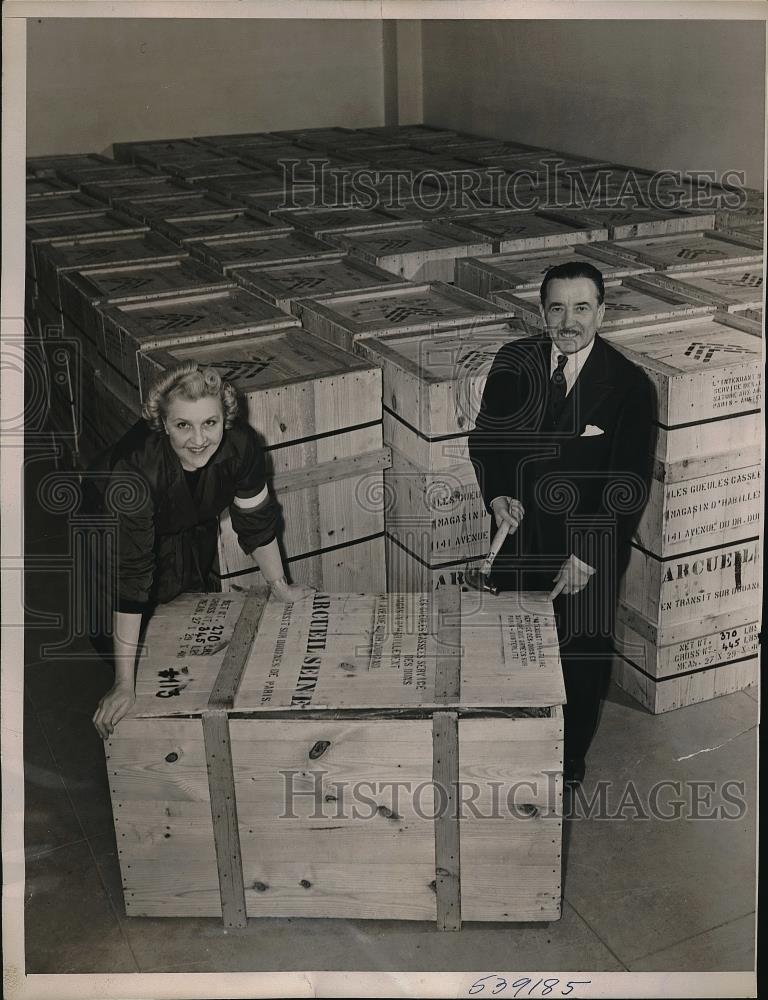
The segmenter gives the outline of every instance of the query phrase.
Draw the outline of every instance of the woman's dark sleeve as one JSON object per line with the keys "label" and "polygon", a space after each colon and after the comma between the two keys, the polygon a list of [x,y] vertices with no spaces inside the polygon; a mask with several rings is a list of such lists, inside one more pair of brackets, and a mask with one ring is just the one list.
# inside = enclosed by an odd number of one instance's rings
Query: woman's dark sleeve
{"label": "woman's dark sleeve", "polygon": [[116,595],[115,610],[128,613],[144,613],[149,607],[155,568],[155,534],[154,505],[149,486],[144,476],[131,464],[121,459],[115,465],[111,474],[105,502],[106,510],[115,514],[117,521],[117,538]]}
{"label": "woman's dark sleeve", "polygon": [[276,537],[279,523],[278,507],[267,486],[265,457],[252,429],[246,428],[244,436],[244,444],[237,473],[234,498],[229,508],[232,526],[237,535],[240,546],[246,554],[252,553],[254,549],[266,545]]}

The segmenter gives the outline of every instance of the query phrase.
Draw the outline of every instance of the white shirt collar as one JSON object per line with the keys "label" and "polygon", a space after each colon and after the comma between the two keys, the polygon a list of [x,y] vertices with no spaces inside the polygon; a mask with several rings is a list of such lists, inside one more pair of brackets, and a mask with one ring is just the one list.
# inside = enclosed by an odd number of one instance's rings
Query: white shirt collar
{"label": "white shirt collar", "polygon": [[[593,338],[590,344],[576,352],[567,355],[568,360],[564,370],[566,381],[566,394],[570,392],[594,346],[596,338]],[[557,358],[562,353],[553,341],[551,345],[551,352],[550,375],[554,372],[557,367]]]}

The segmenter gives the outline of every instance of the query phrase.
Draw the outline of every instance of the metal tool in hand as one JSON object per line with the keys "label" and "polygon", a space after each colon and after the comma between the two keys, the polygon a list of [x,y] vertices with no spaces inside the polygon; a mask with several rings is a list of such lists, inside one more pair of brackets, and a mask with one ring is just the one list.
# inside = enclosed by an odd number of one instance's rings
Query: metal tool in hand
{"label": "metal tool in hand", "polygon": [[472,589],[488,592],[497,595],[499,591],[497,586],[490,581],[490,576],[493,563],[511,528],[507,520],[501,522],[495,533],[488,553],[479,568],[468,569],[465,573],[464,577],[466,585]]}

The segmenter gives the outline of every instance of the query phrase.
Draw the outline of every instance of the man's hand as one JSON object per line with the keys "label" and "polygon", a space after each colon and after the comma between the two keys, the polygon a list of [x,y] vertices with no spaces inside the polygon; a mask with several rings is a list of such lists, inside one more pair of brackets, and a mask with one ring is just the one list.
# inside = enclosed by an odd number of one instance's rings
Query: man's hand
{"label": "man's hand", "polygon": [[101,737],[105,739],[110,736],[121,719],[129,713],[135,704],[135,692],[132,684],[115,683],[113,687],[103,696],[93,717],[94,724]]}
{"label": "man's hand", "polygon": [[288,584],[285,578],[280,578],[270,585],[271,592],[277,600],[283,603],[291,603],[303,600],[312,596],[315,592],[314,588],[301,584]]}
{"label": "man's hand", "polygon": [[572,555],[564,563],[554,579],[555,585],[553,590],[549,596],[551,601],[561,593],[571,595],[578,593],[585,587],[596,570]]}
{"label": "man's hand", "polygon": [[525,511],[521,502],[511,497],[501,496],[493,499],[491,503],[491,508],[493,512],[497,528],[503,523],[507,523],[509,526],[510,533],[514,533],[523,519]]}

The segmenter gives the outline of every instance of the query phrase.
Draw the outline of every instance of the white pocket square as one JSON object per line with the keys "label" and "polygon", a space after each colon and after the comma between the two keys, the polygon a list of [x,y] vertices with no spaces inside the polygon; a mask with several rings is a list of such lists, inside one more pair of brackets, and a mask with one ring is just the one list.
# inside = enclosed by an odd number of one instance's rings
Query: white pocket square
{"label": "white pocket square", "polygon": [[604,430],[596,425],[587,424],[584,430],[581,435],[583,437],[596,436],[604,434]]}

